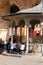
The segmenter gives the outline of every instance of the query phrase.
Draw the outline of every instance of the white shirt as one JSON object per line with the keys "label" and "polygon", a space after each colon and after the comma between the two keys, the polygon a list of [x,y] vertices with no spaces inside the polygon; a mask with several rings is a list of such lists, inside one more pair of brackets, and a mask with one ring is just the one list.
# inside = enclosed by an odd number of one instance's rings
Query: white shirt
{"label": "white shirt", "polygon": [[21,44],[20,50],[24,50],[25,46],[24,44]]}

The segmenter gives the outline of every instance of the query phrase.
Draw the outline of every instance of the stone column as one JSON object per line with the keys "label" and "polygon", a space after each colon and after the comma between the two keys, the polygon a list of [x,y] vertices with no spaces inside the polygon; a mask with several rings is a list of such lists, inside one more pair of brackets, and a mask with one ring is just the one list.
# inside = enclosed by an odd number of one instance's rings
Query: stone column
{"label": "stone column", "polygon": [[26,24],[25,26],[25,37],[26,35]]}
{"label": "stone column", "polygon": [[15,28],[15,36],[17,36],[17,25]]}
{"label": "stone column", "polygon": [[22,43],[22,26],[20,26],[20,40]]}
{"label": "stone column", "polygon": [[[15,39],[17,43],[17,26],[15,26],[15,36],[16,38]],[[19,31],[18,30],[18,32],[19,32]]]}
{"label": "stone column", "polygon": [[13,49],[13,32],[12,21],[11,22],[11,49]]}
{"label": "stone column", "polygon": [[28,40],[29,36],[29,29],[27,25],[26,30],[26,53],[28,53],[29,47],[29,38]]}

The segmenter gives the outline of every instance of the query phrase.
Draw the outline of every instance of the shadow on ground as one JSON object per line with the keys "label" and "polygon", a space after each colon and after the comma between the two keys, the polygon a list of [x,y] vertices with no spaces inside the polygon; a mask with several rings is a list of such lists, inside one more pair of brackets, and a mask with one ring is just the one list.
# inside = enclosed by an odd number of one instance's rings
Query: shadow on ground
{"label": "shadow on ground", "polygon": [[0,54],[0,55],[12,57],[17,57],[21,58],[22,56],[18,54]]}

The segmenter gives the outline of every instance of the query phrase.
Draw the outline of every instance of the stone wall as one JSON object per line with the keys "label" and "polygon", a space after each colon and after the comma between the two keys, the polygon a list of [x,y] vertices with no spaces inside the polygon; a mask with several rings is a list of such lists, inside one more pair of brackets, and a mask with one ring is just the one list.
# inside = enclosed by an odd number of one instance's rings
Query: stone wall
{"label": "stone wall", "polygon": [[1,39],[6,42],[8,40],[9,36],[9,21],[7,21],[0,19],[0,39]]}
{"label": "stone wall", "polygon": [[10,7],[13,5],[15,5],[21,10],[25,9],[30,8],[36,5],[41,1],[39,0],[9,0],[11,1],[7,0],[9,1],[5,0],[1,0],[0,3],[0,16],[5,15],[9,13],[10,13]]}

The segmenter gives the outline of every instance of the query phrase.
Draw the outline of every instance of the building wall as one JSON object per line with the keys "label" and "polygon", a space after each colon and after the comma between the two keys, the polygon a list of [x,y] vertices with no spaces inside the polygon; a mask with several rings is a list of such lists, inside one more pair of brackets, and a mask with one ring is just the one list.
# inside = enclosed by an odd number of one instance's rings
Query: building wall
{"label": "building wall", "polygon": [[0,40],[1,38],[4,42],[5,40],[5,44],[7,40],[8,40],[9,36],[9,21],[7,21],[0,19]]}
{"label": "building wall", "polygon": [[15,5],[21,10],[25,9],[30,8],[36,5],[41,1],[39,0],[1,0],[0,3],[0,16],[5,15],[9,13],[10,13],[10,7],[13,5]]}
{"label": "building wall", "polygon": [[41,1],[39,0],[10,0],[10,5],[16,4],[20,9],[21,10],[22,9],[26,9],[32,7],[36,5]]}

